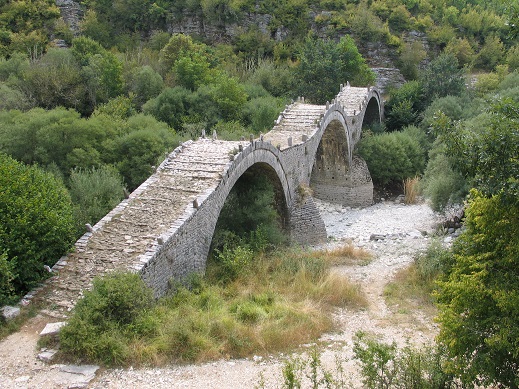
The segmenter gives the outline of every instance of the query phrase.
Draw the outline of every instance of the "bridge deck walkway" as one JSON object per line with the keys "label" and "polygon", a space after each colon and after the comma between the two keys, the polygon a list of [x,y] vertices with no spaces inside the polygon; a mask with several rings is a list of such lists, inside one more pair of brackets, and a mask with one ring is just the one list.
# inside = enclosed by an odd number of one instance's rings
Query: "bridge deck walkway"
{"label": "bridge deck walkway", "polygon": [[271,131],[264,135],[264,141],[270,141],[273,146],[278,147],[282,150],[289,147],[288,138],[292,138],[292,144],[294,145],[303,143],[302,137],[305,135],[309,138],[318,130],[318,124],[321,117],[325,112],[326,107],[321,105],[306,104],[298,102],[293,104],[281,114],[282,121],[275,125]]}

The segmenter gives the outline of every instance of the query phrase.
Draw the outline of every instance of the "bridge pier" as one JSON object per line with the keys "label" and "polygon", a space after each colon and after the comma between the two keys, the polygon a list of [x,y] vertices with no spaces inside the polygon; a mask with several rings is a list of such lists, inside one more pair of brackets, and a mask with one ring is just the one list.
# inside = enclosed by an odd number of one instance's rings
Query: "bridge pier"
{"label": "bridge pier", "polygon": [[345,172],[330,171],[325,169],[314,169],[311,180],[311,185],[315,197],[321,200],[346,206],[355,207],[365,207],[373,204],[373,184],[366,162],[358,156],[353,155],[351,164],[345,168]]}
{"label": "bridge pier", "polygon": [[300,197],[299,201],[296,201],[289,211],[290,213],[290,237],[292,241],[304,246],[312,245],[320,243],[326,240],[327,236],[326,228],[312,197],[304,195]]}

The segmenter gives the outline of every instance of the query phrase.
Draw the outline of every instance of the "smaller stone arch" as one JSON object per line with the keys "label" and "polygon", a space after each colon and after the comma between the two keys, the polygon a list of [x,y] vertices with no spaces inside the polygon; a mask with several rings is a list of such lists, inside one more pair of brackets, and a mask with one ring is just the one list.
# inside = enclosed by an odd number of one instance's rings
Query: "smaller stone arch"
{"label": "smaller stone arch", "polygon": [[383,105],[381,97],[378,91],[370,88],[370,91],[366,98],[367,103],[364,109],[361,113],[362,117],[359,118],[361,123],[361,129],[365,129],[375,124],[381,124],[383,117]]}

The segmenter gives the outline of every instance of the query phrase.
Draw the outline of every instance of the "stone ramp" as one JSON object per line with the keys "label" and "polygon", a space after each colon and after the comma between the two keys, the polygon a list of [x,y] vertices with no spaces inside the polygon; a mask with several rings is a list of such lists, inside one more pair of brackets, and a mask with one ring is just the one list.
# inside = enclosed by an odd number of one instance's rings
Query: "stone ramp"
{"label": "stone ramp", "polygon": [[178,148],[164,161],[153,175],[117,207],[113,210],[76,243],[76,251],[61,259],[54,268],[58,275],[49,280],[42,294],[47,304],[43,312],[55,317],[64,317],[82,295],[82,291],[90,288],[93,277],[119,269],[130,269],[139,262],[139,257],[146,253],[147,249],[155,243],[158,237],[169,229],[172,224],[182,216],[187,208],[193,206],[193,199],[210,189],[217,186],[230,162],[230,154],[246,143],[202,139],[188,142]]}
{"label": "stone ramp", "polygon": [[292,145],[304,143],[303,136],[308,138],[312,137],[319,128],[319,122],[325,111],[326,106],[308,104],[296,102],[285,109],[280,115],[275,125],[271,131],[264,135],[263,140],[270,141],[273,146],[278,147],[282,150],[289,147],[288,139],[292,137]]}
{"label": "stone ramp", "polygon": [[359,114],[365,107],[368,103],[367,98],[369,92],[369,88],[361,87],[353,87],[346,85],[339,93],[335,99],[343,106],[345,111],[348,116],[355,116]]}

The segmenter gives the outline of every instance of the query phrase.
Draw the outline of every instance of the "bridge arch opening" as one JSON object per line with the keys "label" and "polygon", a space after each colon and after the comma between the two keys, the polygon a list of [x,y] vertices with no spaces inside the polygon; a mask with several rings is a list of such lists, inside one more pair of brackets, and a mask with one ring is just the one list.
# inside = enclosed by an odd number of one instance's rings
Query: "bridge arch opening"
{"label": "bridge arch opening", "polygon": [[381,124],[380,106],[378,100],[373,96],[369,101],[367,106],[365,112],[362,124],[362,129],[372,128]]}
{"label": "bridge arch opening", "polygon": [[222,250],[226,243],[228,246],[246,244],[260,234],[262,239],[268,244],[279,244],[288,238],[288,229],[289,221],[287,204],[282,184],[275,170],[268,163],[260,162],[252,165],[240,176],[230,191],[220,211],[212,239],[209,254],[210,256],[215,249]]}
{"label": "bridge arch opening", "polygon": [[316,198],[327,201],[337,203],[342,203],[342,196],[338,188],[347,184],[348,175],[350,168],[350,158],[349,141],[346,129],[343,123],[338,120],[332,120],[324,131],[316,152],[315,159],[310,178],[310,185]]}

